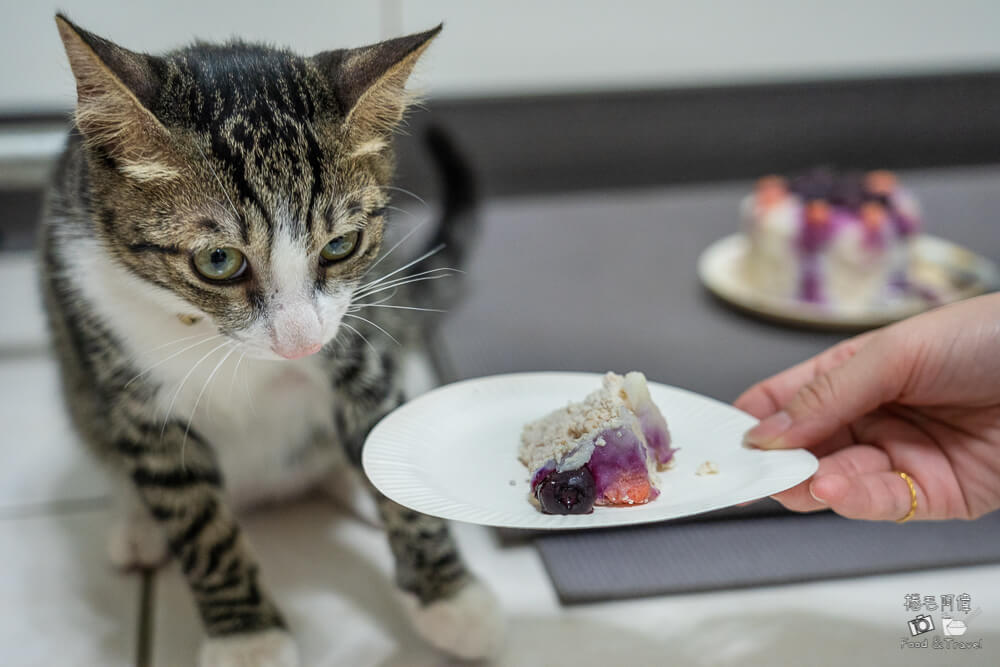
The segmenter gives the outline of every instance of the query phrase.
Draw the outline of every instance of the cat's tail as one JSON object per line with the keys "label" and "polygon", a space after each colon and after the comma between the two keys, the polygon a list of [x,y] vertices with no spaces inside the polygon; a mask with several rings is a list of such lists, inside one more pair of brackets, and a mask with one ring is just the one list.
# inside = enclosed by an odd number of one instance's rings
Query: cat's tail
{"label": "cat's tail", "polygon": [[423,307],[447,310],[457,302],[461,295],[461,287],[466,281],[455,270],[463,270],[479,232],[479,200],[476,179],[468,163],[446,131],[432,124],[426,131],[426,143],[438,174],[441,206],[441,216],[436,229],[421,254],[434,253],[413,267],[413,273],[431,272],[423,275],[443,277],[407,284],[407,301]]}

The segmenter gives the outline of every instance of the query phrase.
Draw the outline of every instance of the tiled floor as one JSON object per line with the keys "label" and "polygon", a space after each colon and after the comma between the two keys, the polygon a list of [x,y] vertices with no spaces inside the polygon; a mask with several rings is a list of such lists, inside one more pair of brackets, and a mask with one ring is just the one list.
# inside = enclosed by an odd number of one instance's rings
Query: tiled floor
{"label": "tiled floor", "polygon": [[0,362],[0,422],[3,426],[5,445],[5,465],[0,468],[0,516],[25,513],[28,507],[75,501],[88,501],[107,496],[108,484],[99,468],[89,458],[82,456],[67,416],[59,407],[61,399],[56,364],[48,356],[2,358]]}
{"label": "tiled floor", "polygon": [[[508,667],[638,665],[780,665],[785,664],[1000,665],[1000,565],[561,608],[532,545],[500,546],[491,530],[458,524],[455,531],[469,562],[498,593],[509,620],[507,643],[497,665]],[[0,442],[0,665],[104,667],[144,663],[164,667],[192,665],[202,636],[191,599],[173,565],[153,576],[145,596],[149,613],[141,613],[144,597],[141,577],[115,574],[106,563],[107,485],[96,466],[82,454],[60,406],[54,365],[46,353],[30,261],[22,257],[0,257]],[[255,513],[245,519],[246,530],[260,557],[263,572],[296,634],[306,666],[430,667],[450,663],[417,639],[394,600],[388,549],[379,531],[343,515],[325,500],[314,499]],[[903,594],[913,592],[969,591],[982,612],[972,628],[984,649],[961,653],[899,648],[906,633]]]}

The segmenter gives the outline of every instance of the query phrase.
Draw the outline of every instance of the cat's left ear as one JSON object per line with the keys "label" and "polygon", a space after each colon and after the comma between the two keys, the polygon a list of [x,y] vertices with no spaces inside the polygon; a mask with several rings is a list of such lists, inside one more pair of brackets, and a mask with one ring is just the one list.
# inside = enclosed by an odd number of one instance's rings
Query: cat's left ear
{"label": "cat's left ear", "polygon": [[141,180],[152,180],[177,176],[170,149],[171,139],[167,130],[149,109],[158,92],[160,83],[156,58],[128,50],[80,28],[61,15],[56,15],[56,21],[77,85],[78,98],[75,118],[77,126],[89,146],[104,152],[124,175]]}
{"label": "cat's left ear", "polygon": [[408,105],[412,100],[405,89],[405,85],[417,61],[444,26],[440,25],[434,29],[360,48],[322,52],[312,58],[330,82],[344,119],[344,124],[351,139],[359,142],[386,139],[400,122]]}

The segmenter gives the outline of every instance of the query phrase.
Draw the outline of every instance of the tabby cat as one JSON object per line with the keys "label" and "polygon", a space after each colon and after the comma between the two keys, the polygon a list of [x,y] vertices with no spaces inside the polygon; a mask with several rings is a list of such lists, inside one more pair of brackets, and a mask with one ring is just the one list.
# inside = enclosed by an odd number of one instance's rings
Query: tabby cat
{"label": "tabby cat", "polygon": [[[448,280],[435,280],[461,261],[473,232],[471,197],[456,157],[441,135],[433,135],[432,151],[453,181],[445,196],[444,216],[427,257],[404,275],[381,261],[393,161],[391,135],[409,103],[404,86],[415,63],[441,28],[356,49],[328,51],[309,57],[239,40],[220,45],[200,43],[156,57],[130,51],[81,29],[61,15],[55,18],[77,85],[76,120],[47,197],[42,231],[44,293],[68,405],[77,430],[119,481],[122,512],[109,541],[112,560],[122,568],[155,566],[171,555],[180,563],[208,635],[199,655],[202,665],[296,665],[298,655],[280,611],[262,583],[255,559],[233,513],[235,506],[287,496],[338,479],[338,465],[345,460],[357,464],[365,435],[376,421],[404,401],[404,353],[419,349],[431,316],[407,308],[442,307],[454,296]],[[396,561],[396,580],[419,634],[446,652],[469,659],[487,655],[498,646],[502,626],[494,596],[466,570],[446,523],[408,510],[375,493],[375,504]]]}

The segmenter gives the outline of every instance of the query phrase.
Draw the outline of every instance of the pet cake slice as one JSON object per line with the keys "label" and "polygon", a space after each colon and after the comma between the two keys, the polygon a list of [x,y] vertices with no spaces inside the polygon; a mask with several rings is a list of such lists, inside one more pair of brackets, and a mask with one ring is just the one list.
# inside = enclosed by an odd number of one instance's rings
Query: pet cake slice
{"label": "pet cake slice", "polygon": [[656,471],[669,466],[674,454],[665,418],[651,399],[645,377],[641,372],[631,372],[624,376],[613,373],[606,374],[601,387],[579,402],[574,402],[524,426],[518,458],[530,471],[532,501],[546,514],[583,514],[591,512],[594,505],[625,506],[647,503],[659,495]]}

